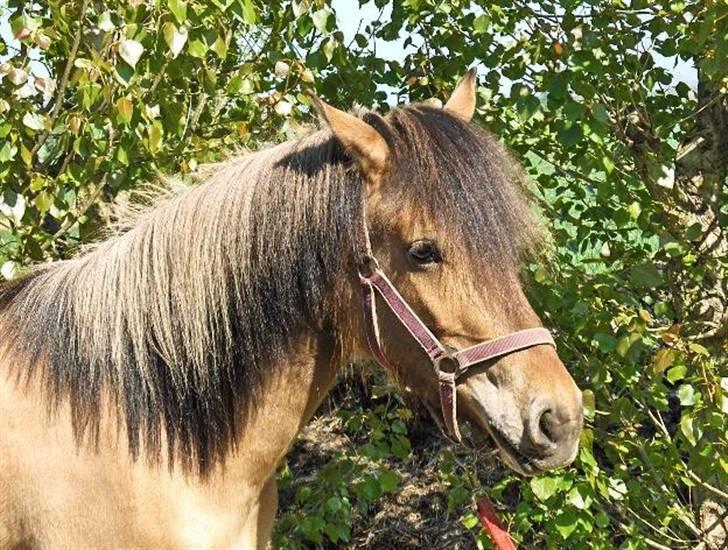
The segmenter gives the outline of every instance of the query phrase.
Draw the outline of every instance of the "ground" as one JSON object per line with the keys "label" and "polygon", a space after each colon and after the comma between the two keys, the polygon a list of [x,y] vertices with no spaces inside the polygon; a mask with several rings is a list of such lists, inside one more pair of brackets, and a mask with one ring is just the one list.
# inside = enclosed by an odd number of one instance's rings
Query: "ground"
{"label": "ground", "polygon": [[[460,520],[474,509],[472,494],[460,488],[453,493],[454,486],[443,472],[443,464],[449,460],[456,461],[458,471],[467,470],[477,477],[475,483],[486,487],[505,476],[505,469],[492,458],[475,456],[462,449],[454,449],[427,415],[416,412],[407,422],[407,436],[412,446],[407,460],[390,457],[378,462],[397,473],[400,480],[395,490],[375,500],[364,514],[356,510],[352,516],[350,541],[345,544],[322,543],[324,548],[380,549],[393,548],[475,548],[478,528],[467,529]],[[281,484],[279,514],[284,515],[299,504],[295,497],[303,485],[315,486],[321,481],[316,476],[337,456],[356,454],[372,432],[352,438],[340,414],[341,410],[372,410],[384,400],[372,396],[372,379],[349,375],[340,382],[314,418],[305,428],[287,457],[291,482]],[[397,402],[391,408],[399,409],[404,406]],[[505,502],[498,505],[510,506],[515,503]],[[398,400],[397,396],[390,395],[386,398]]]}

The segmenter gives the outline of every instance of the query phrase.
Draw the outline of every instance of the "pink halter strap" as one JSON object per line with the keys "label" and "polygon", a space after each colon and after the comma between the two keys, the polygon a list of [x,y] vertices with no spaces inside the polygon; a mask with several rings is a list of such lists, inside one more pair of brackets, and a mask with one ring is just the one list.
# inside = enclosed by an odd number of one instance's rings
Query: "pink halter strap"
{"label": "pink halter strap", "polygon": [[473,365],[497,358],[538,345],[556,346],[550,332],[544,328],[531,328],[515,332],[453,352],[449,351],[419,318],[381,269],[375,257],[371,254],[367,234],[366,243],[368,252],[359,267],[359,275],[363,296],[363,306],[366,336],[370,349],[377,360],[382,366],[393,370],[394,366],[388,360],[383,350],[377,315],[377,293],[382,298],[390,310],[430,358],[439,383],[440,401],[445,433],[458,442],[462,440],[457,419],[456,380]]}

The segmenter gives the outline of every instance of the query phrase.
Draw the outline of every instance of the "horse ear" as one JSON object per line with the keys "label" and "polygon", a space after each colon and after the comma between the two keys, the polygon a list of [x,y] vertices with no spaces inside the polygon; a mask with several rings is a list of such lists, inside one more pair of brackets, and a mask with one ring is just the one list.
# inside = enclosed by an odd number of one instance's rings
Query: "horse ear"
{"label": "horse ear", "polygon": [[373,180],[378,179],[385,170],[390,153],[389,147],[380,133],[371,126],[359,118],[330,106],[316,96],[311,96],[314,104],[321,118],[326,121],[336,137],[350,154],[357,160],[364,175]]}
{"label": "horse ear", "polygon": [[464,120],[468,123],[472,118],[475,110],[476,98],[476,69],[473,67],[463,76],[445,105],[444,109]]}

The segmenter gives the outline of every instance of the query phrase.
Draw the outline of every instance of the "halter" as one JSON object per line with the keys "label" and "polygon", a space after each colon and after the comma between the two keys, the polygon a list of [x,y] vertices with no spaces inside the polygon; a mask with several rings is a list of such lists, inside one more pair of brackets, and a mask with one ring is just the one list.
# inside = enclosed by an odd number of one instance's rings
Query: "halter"
{"label": "halter", "polygon": [[456,382],[471,366],[539,345],[548,345],[556,347],[550,332],[542,327],[522,330],[476,344],[461,350],[454,350],[440,341],[417,315],[381,269],[372,252],[367,225],[364,220],[364,247],[366,252],[362,255],[358,270],[362,291],[366,338],[371,351],[381,366],[394,371],[394,367],[385,354],[382,346],[377,313],[377,293],[382,298],[389,309],[430,358],[438,382],[441,410],[445,426],[443,432],[459,443],[462,439],[457,419]]}

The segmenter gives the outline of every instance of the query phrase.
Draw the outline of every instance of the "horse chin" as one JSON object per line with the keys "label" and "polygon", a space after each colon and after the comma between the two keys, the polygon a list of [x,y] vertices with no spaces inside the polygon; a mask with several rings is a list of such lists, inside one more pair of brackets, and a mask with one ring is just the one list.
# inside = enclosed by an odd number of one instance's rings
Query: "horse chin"
{"label": "horse chin", "polygon": [[[521,453],[491,426],[489,420],[478,417],[472,420],[468,418],[458,420],[462,438],[461,444],[472,451],[487,457],[498,456],[504,464],[519,474],[526,476],[532,476],[537,475],[543,471],[528,458]],[[430,406],[426,400],[419,400],[435,421],[440,424],[439,411],[435,413],[435,408]]]}
{"label": "horse chin", "polygon": [[528,458],[520,452],[492,427],[487,420],[473,422],[465,420],[460,423],[463,445],[477,453],[489,456],[497,455],[504,464],[519,474],[526,476],[532,476],[537,475],[543,471]]}

